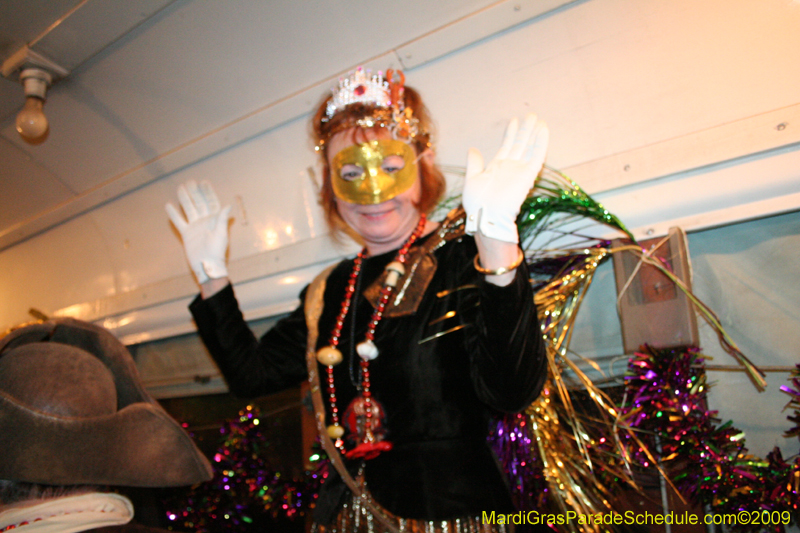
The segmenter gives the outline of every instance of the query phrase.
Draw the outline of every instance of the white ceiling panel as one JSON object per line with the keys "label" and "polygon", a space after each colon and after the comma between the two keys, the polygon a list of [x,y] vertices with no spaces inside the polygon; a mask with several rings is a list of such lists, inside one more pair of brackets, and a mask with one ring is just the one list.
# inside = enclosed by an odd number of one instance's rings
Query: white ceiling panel
{"label": "white ceiling panel", "polygon": [[[562,169],[761,114],[798,104],[800,83],[800,53],[800,2],[735,0],[726,1],[606,0],[586,2],[560,14],[511,31],[438,61],[434,67],[414,71],[413,82],[423,88],[435,116],[447,116],[438,124],[443,138],[459,138],[488,152],[495,149],[505,127],[503,118],[531,111],[541,113],[552,129],[548,163]],[[439,151],[440,159],[447,164],[464,164],[462,145],[445,143]],[[463,72],[474,72],[466,90],[436,91],[441,79],[464,80]],[[480,76],[479,72],[502,72],[504,77]],[[603,184],[581,183],[594,190],[604,190]]]}
{"label": "white ceiling panel", "polygon": [[31,45],[37,51],[67,70],[71,71],[129,31],[150,18],[174,0],[138,0],[131,2],[121,2],[117,0],[89,0],[81,3],[56,26]]}
{"label": "white ceiling panel", "polygon": [[22,220],[29,214],[49,209],[62,202],[69,200],[73,195],[73,191],[64,185],[47,169],[42,167],[27,153],[21,150],[15,145],[0,136],[0,159],[3,169],[3,177],[0,183],[0,196],[14,199],[4,203],[4,207],[0,212],[0,227],[7,227],[14,223]]}
{"label": "white ceiling panel", "polygon": [[5,58],[22,46],[34,40],[63,15],[82,3],[82,0],[4,0],[0,5],[0,57]]}

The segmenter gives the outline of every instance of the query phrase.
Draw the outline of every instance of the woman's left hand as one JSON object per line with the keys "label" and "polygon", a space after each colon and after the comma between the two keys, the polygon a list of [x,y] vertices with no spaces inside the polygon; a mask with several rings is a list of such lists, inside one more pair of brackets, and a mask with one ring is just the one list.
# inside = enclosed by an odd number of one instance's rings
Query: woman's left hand
{"label": "woman's left hand", "polygon": [[467,216],[466,233],[473,234],[479,232],[486,237],[510,243],[519,243],[516,221],[522,203],[527,196],[543,166],[549,139],[549,130],[544,122],[537,120],[536,114],[528,114],[521,128],[516,117],[510,121],[501,147],[494,159],[484,168],[483,156],[474,148],[469,149],[462,201]]}

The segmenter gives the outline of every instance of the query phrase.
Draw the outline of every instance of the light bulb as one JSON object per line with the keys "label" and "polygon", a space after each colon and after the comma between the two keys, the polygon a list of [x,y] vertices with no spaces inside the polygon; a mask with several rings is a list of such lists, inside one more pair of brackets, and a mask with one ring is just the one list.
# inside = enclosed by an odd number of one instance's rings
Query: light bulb
{"label": "light bulb", "polygon": [[21,137],[27,142],[33,144],[37,144],[43,141],[49,129],[49,125],[46,117],[43,112],[44,101],[40,98],[33,96],[28,96],[24,106],[16,118],[16,128]]}

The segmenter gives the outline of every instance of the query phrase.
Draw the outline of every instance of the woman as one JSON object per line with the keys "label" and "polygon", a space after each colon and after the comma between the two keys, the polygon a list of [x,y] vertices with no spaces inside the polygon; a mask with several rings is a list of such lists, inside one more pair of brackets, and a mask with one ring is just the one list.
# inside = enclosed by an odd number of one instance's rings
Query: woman
{"label": "woman", "polygon": [[403,86],[403,73],[370,75],[359,68],[339,83],[314,115],[313,129],[324,172],[321,202],[333,231],[344,230],[365,245],[360,254],[321,274],[301,295],[304,304],[257,341],[242,318],[225,270],[229,208],[221,209],[211,188],[190,183],[178,190],[186,220],[169,204],[167,210],[182,236],[188,258],[201,285],[201,294],[190,306],[201,336],[236,395],[256,397],[322,375],[316,405],[323,440],[339,468],[323,485],[315,514],[318,531],[355,531],[369,523],[370,530],[391,531],[424,527],[438,531],[506,530],[502,526],[480,525],[482,512],[513,513],[507,486],[485,441],[492,413],[521,410],[537,397],[545,377],[545,352],[514,220],[544,161],[548,129],[531,114],[520,129],[513,119],[497,157],[485,168],[477,150],[469,150],[462,207],[440,225],[426,218],[444,193],[444,178],[433,162],[429,116],[417,92]]}

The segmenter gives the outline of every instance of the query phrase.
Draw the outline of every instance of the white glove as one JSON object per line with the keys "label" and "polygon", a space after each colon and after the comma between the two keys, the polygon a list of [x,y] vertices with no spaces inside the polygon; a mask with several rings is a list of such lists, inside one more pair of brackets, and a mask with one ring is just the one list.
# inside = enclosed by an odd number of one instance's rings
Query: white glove
{"label": "white glove", "polygon": [[549,131],[544,121],[538,121],[535,114],[528,114],[520,130],[516,117],[510,121],[501,147],[496,156],[485,169],[482,155],[477,149],[471,148],[468,153],[465,181],[462,196],[462,203],[467,215],[466,232],[471,235],[479,231],[484,236],[507,242],[517,243],[519,239],[516,222],[520,209],[543,165],[549,139]]}
{"label": "white glove", "polygon": [[231,209],[230,205],[220,209],[220,203],[213,189],[208,181],[201,182],[199,186],[195,181],[191,180],[178,187],[178,197],[185,217],[170,203],[166,203],[166,210],[170,219],[181,235],[188,261],[197,279],[198,283],[202,284],[211,279],[223,278],[228,276],[225,259],[228,245],[228,223]]}

